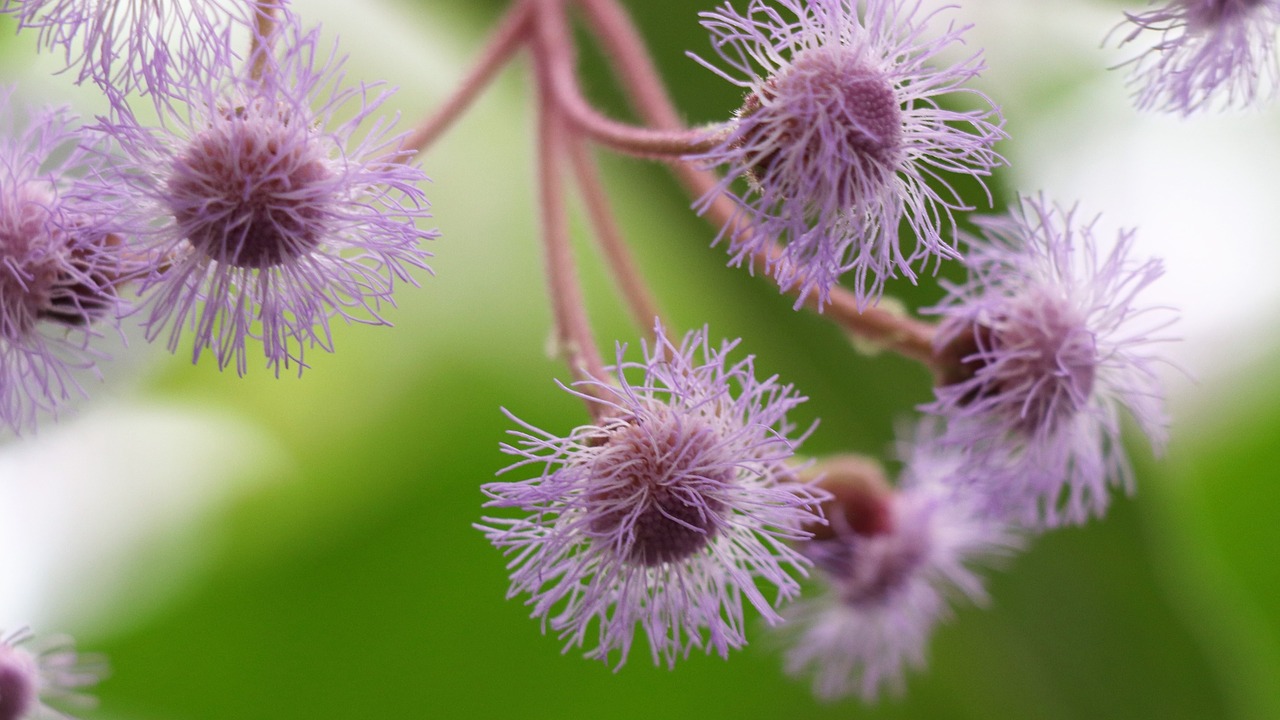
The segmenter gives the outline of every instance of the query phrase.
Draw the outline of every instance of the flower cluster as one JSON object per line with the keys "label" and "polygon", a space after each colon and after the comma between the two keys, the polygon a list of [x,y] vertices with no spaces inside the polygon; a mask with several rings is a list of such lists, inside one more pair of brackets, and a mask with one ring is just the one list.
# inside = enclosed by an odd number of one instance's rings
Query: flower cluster
{"label": "flower cluster", "polygon": [[993,520],[965,489],[962,453],[939,442],[936,429],[927,420],[902,447],[908,455],[896,490],[882,484],[874,468],[834,464],[825,469],[823,484],[837,499],[827,508],[834,532],[806,544],[804,550],[821,572],[822,595],[791,607],[784,631],[792,637],[785,664],[789,673],[812,675],[815,694],[830,700],[855,692],[868,701],[876,699],[884,690],[901,693],[906,669],[924,666],[928,641],[935,626],[949,615],[948,599],[957,597],[980,603],[986,600],[981,581],[970,565],[1010,553],[1021,541],[1006,524]]}
{"label": "flower cluster", "polygon": [[[86,128],[64,110],[41,110],[23,123],[7,122],[0,151],[0,424],[22,431],[81,391],[77,371],[91,370],[103,354],[89,344],[103,329],[140,310],[148,340],[166,334],[172,351],[189,332],[195,360],[207,349],[225,366],[247,371],[247,341],[260,340],[268,367],[305,366],[305,347],[332,349],[332,320],[385,323],[379,311],[400,284],[416,282],[411,271],[427,268],[423,243],[437,234],[421,226],[431,215],[420,185],[425,178],[387,122],[374,117],[390,92],[366,85],[344,86],[341,58],[288,8],[237,4],[234,12],[216,1],[171,6],[152,3],[15,2],[3,6],[25,27],[38,27],[45,44],[60,46],[105,92],[111,112]],[[141,121],[130,102],[130,90],[149,92],[160,117],[156,127]],[[233,52],[232,31],[249,40],[246,54]]]}
{"label": "flower cluster", "polygon": [[[146,337],[245,373],[257,344],[270,371],[306,368],[308,348],[332,351],[335,321],[386,324],[382,312],[427,267],[430,211],[416,160],[520,48],[530,50],[537,101],[539,210],[557,343],[574,379],[561,387],[583,403],[591,421],[561,436],[513,416],[511,479],[482,485],[491,513],[475,526],[509,558],[510,590],[569,649],[621,667],[641,632],[654,663],[672,666],[696,649],[722,656],[745,644],[753,613],[791,637],[784,664],[825,698],[901,691],[908,670],[924,665],[930,636],[956,602],[986,599],[976,565],[1014,550],[1035,533],[1103,515],[1113,486],[1134,487],[1120,437],[1124,417],[1131,417],[1159,452],[1165,441],[1159,346],[1174,315],[1141,298],[1162,272],[1159,260],[1134,261],[1132,230],[1104,243],[1074,209],[1040,196],[1019,196],[1008,214],[961,218],[983,201],[997,206],[986,179],[1005,163],[995,145],[1006,138],[1001,107],[977,88],[983,52],[963,49],[970,27],[917,0],[745,0],[700,13],[716,57],[697,61],[744,92],[740,107],[709,128],[684,127],[617,0],[517,2],[458,91],[410,134],[393,133],[383,85],[346,85],[343,57],[285,1],[0,0],[0,9],[64,57],[75,79],[100,86],[109,106],[85,127],[64,110],[45,110],[0,126],[0,423],[22,433],[72,397],[102,354],[91,342],[136,315]],[[759,379],[752,356],[732,362],[738,341],[713,345],[705,327],[673,340],[627,250],[587,147],[592,144],[674,164],[700,212],[715,221],[734,265],[761,266],[800,307],[810,305],[846,332],[926,365],[937,384],[897,454],[903,468],[893,484],[872,457],[804,458],[791,414],[805,399],[775,376]],[[1280,14],[1278,0],[1178,0],[1129,17],[1124,44],[1157,32],[1160,42],[1130,63],[1139,107],[1188,114],[1211,104],[1244,105],[1271,94],[1280,80],[1274,37]],[[646,333],[640,361],[602,360],[576,275],[564,174],[574,173],[597,241],[629,309]],[[22,632],[0,642],[0,720],[27,719],[98,675],[62,645],[37,652]],[[578,88],[571,20],[582,16],[617,68],[643,127],[597,113]],[[944,298],[915,316],[877,306],[893,278],[916,282],[948,260],[964,265],[967,280],[941,283]],[[790,606],[811,573],[820,596]]]}
{"label": "flower cluster", "polygon": [[150,296],[145,322],[149,339],[167,331],[169,349],[176,350],[184,328],[194,333],[194,360],[208,347],[222,368],[233,362],[240,374],[246,371],[246,339],[260,339],[269,366],[304,365],[304,347],[317,345],[331,351],[330,322],[333,317],[379,321],[378,304],[391,300],[397,282],[413,282],[409,268],[426,268],[422,244],[436,235],[416,225],[431,215],[418,183],[425,177],[397,148],[398,138],[381,122],[357,136],[357,131],[389,94],[341,86],[341,60],[321,48],[317,29],[304,30],[296,16],[288,15],[273,30],[284,50],[277,56],[260,47],[249,73],[225,56],[182,95],[184,110],[174,112],[163,127],[147,127],[126,105],[92,129],[111,141],[115,161],[85,190],[105,215],[114,216],[140,252],[150,258],[152,271],[140,279],[138,291]]}
{"label": "flower cluster", "polygon": [[983,601],[981,583],[968,564],[1015,550],[1022,536],[1104,513],[1111,484],[1133,489],[1132,473],[1121,446],[1121,412],[1127,410],[1159,451],[1166,435],[1156,370],[1161,332],[1173,321],[1171,312],[1143,305],[1139,294],[1162,273],[1159,261],[1134,262],[1130,257],[1134,234],[1123,231],[1110,251],[1101,252],[1093,230],[1096,221],[1079,222],[1074,209],[1063,209],[1040,197],[1024,197],[1009,216],[973,218],[982,236],[964,238],[968,282],[944,285],[948,296],[926,312],[941,316],[934,343],[938,380],[934,401],[921,408],[929,415],[902,444],[904,470],[893,490],[866,463],[824,463],[822,484],[837,500],[825,509],[833,531],[801,546],[819,569],[826,589],[820,598],[799,604],[789,614],[792,644],[785,661],[790,673],[812,675],[816,694],[827,699],[854,693],[873,701],[883,690],[900,691],[906,669],[923,665],[931,631],[948,612],[948,596]]}

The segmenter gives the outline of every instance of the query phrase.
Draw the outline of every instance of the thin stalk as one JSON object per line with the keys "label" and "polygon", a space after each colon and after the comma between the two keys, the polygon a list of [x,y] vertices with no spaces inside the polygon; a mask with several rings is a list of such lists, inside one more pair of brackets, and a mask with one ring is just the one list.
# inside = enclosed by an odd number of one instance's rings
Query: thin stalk
{"label": "thin stalk", "polygon": [[530,0],[520,0],[502,18],[476,62],[455,91],[441,107],[404,139],[402,149],[420,153],[432,145],[477,98],[529,37],[535,4]]}
{"label": "thin stalk", "polygon": [[706,152],[714,148],[715,144],[705,133],[684,128],[654,129],[616,121],[601,114],[583,96],[577,78],[575,62],[571,50],[573,46],[567,18],[562,7],[556,11],[543,11],[546,36],[544,46],[549,58],[549,87],[559,107],[570,124],[596,141],[621,153],[651,159],[672,160],[691,154]]}
{"label": "thin stalk", "polygon": [[[565,122],[547,86],[549,80],[548,33],[544,32],[549,17],[563,11],[558,0],[541,0],[534,46],[535,64],[539,88],[537,109],[538,125],[538,155],[537,159],[542,238],[545,246],[549,291],[559,344],[566,355],[571,372],[576,380],[592,380],[605,383],[611,378],[605,369],[590,326],[572,252],[561,166],[566,150],[566,131]],[[603,405],[588,402],[589,409],[598,420],[603,415]],[[587,385],[582,391],[593,395],[598,391]]]}
{"label": "thin stalk", "polygon": [[280,9],[280,0],[253,0],[254,28],[251,39],[249,76],[255,80],[261,79],[265,71],[267,62],[273,50],[275,31],[278,24],[277,15]]}
{"label": "thin stalk", "polygon": [[[858,300],[852,292],[836,287],[831,290],[825,308],[821,307],[817,293],[809,293],[804,300],[805,306],[831,317],[846,330],[867,341],[922,364],[938,376],[942,369],[935,355],[933,341],[936,331],[936,325],[877,306],[859,308]],[[783,251],[778,245],[774,244],[755,255],[756,259],[766,264]],[[787,289],[790,295],[797,291]]]}
{"label": "thin stalk", "polygon": [[593,227],[593,233],[602,251],[634,321],[652,341],[655,320],[661,321],[661,314],[641,275],[616,223],[600,178],[596,161],[582,142],[571,142],[570,147],[575,174]]}
{"label": "thin stalk", "polygon": [[647,122],[660,129],[672,130],[684,128],[681,118],[673,104],[647,49],[634,23],[625,9],[614,0],[578,0],[594,32],[604,43],[614,71],[628,91],[634,109]]}
{"label": "thin stalk", "polygon": [[[578,0],[590,25],[612,59],[614,71],[624,86],[635,110],[645,122],[668,132],[679,132],[682,127],[680,117],[635,25],[624,8],[615,0]],[[937,373],[938,369],[933,350],[934,325],[876,307],[859,310],[855,294],[836,286],[831,291],[825,313],[848,331],[924,365]],[[687,159],[670,164],[689,194],[700,202],[704,214],[731,233],[751,232],[750,227],[742,225],[736,205],[730,196],[724,193],[720,179],[709,171],[701,170]],[[775,246],[756,255],[755,260],[767,263],[781,250]],[[818,311],[818,298],[812,294],[805,299],[805,305]]]}

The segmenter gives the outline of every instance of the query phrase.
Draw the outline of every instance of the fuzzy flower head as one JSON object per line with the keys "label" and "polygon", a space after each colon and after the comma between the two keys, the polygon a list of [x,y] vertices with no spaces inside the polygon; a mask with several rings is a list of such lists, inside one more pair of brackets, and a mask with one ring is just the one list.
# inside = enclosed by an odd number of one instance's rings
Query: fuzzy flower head
{"label": "fuzzy flower head", "polygon": [[[696,647],[723,655],[744,643],[743,598],[771,621],[779,620],[774,606],[799,592],[791,572],[803,570],[807,562],[786,543],[807,536],[802,526],[822,521],[816,513],[822,493],[795,481],[789,465],[797,442],[785,415],[804,399],[773,378],[757,381],[750,357],[731,365],[726,358],[737,342],[711,348],[704,330],[690,333],[678,347],[659,330],[656,342],[645,347],[643,363],[624,363],[618,348],[618,383],[580,382],[571,390],[597,408],[597,421],[560,438],[516,419],[523,429],[511,432],[519,441],[502,449],[520,460],[503,472],[539,465],[542,473],[530,480],[485,484],[489,507],[515,508],[527,515],[516,519],[490,518],[479,528],[512,558],[510,597],[528,594],[533,615],[560,634],[567,648],[587,645],[589,632],[598,635],[587,656],[608,662],[614,650],[620,666],[628,656],[637,624],[647,636],[652,658],[670,665]],[[761,585],[776,587],[772,600]]]}
{"label": "fuzzy flower head", "polygon": [[906,670],[924,667],[928,643],[935,627],[949,615],[949,599],[957,597],[980,603],[986,600],[981,581],[970,564],[1010,552],[1018,541],[1005,527],[986,518],[961,483],[954,483],[958,451],[938,445],[933,435],[922,433],[912,450],[897,491],[862,488],[857,503],[859,512],[876,503],[883,505],[882,521],[869,526],[846,522],[841,512],[831,516],[834,537],[804,544],[804,551],[820,570],[825,590],[821,597],[799,603],[788,610],[782,632],[791,640],[784,662],[789,675],[812,675],[814,694],[824,699],[834,699],[855,693],[870,703],[884,692],[902,693]]}
{"label": "fuzzy flower head", "polygon": [[1128,63],[1130,84],[1135,87],[1135,103],[1140,108],[1180,113],[1186,115],[1216,103],[1223,107],[1244,107],[1259,99],[1272,97],[1280,83],[1280,59],[1277,55],[1276,34],[1280,26],[1280,0],[1174,0],[1143,13],[1125,15],[1132,30],[1121,41],[1122,45],[1153,34],[1159,34],[1159,41]]}
{"label": "fuzzy flower head", "polygon": [[158,95],[167,95],[182,85],[182,79],[224,60],[231,52],[231,32],[236,20],[243,25],[246,3],[221,0],[4,0],[0,11],[13,15],[22,29],[37,29],[41,46],[64,53],[68,68],[77,73],[77,83],[90,80],[121,95],[137,88]]}
{"label": "fuzzy flower head", "polygon": [[[33,427],[40,412],[51,412],[81,390],[72,371],[92,368],[95,354],[89,347],[101,323],[117,323],[122,308],[115,288],[127,271],[119,239],[98,218],[67,197],[70,189],[87,167],[87,158],[74,118],[64,110],[40,110],[23,119],[24,129],[15,129],[13,117],[4,119],[0,139],[0,425],[19,431]],[[0,90],[0,104],[10,105],[10,92]]]}
{"label": "fuzzy flower head", "polygon": [[1164,271],[1158,260],[1136,263],[1130,259],[1133,232],[1122,232],[1110,252],[1103,254],[1094,239],[1093,222],[1079,222],[1075,209],[1065,209],[1028,196],[1010,216],[977,219],[984,237],[971,239],[970,278],[964,285],[947,287],[948,295],[933,311],[942,316],[935,347],[949,366],[926,410],[948,420],[947,439],[968,449],[977,462],[988,467],[994,496],[1030,499],[1014,510],[1028,525],[1078,523],[1106,510],[1108,482],[1132,487],[1131,471],[1120,443],[1120,408],[1127,408],[1159,452],[1167,434],[1156,367],[1162,361],[1153,344],[1169,339],[1158,334],[1174,320],[1166,309],[1143,306],[1138,295]]}
{"label": "fuzzy flower head", "polygon": [[99,660],[79,656],[68,638],[37,639],[25,629],[6,636],[0,636],[0,720],[40,720],[44,718],[65,718],[69,716],[45,704],[50,701],[60,707],[92,705],[92,700],[77,690],[96,683],[104,673],[104,664]]}
{"label": "fuzzy flower head", "polygon": [[[222,368],[234,362],[238,371],[246,371],[246,339],[260,339],[269,367],[304,366],[304,347],[317,345],[331,351],[330,318],[381,323],[379,304],[390,300],[396,282],[412,282],[409,267],[425,268],[426,253],[418,245],[436,234],[416,226],[431,215],[418,184],[426,178],[399,150],[384,121],[368,119],[390,93],[341,87],[340,60],[323,61],[316,30],[303,32],[294,16],[286,13],[273,42],[283,49],[279,57],[255,56],[256,73],[227,64],[213,83],[188,87],[187,113],[166,118],[164,128],[144,127],[125,108],[98,127],[116,143],[122,156],[92,195],[125,221],[151,254],[153,271],[140,288],[151,295],[146,329],[152,339],[168,328],[170,350],[175,350],[185,329],[194,336],[194,359],[209,348]],[[335,123],[338,113],[350,119]]]}
{"label": "fuzzy flower head", "polygon": [[[879,297],[886,279],[901,273],[914,281],[916,261],[956,255],[941,237],[953,211],[970,209],[946,180],[948,173],[981,178],[1002,162],[992,145],[1003,136],[1001,116],[984,95],[963,86],[982,70],[979,54],[942,68],[930,65],[941,51],[961,42],[966,28],[949,25],[936,36],[930,35],[939,12],[921,13],[919,3],[894,0],[751,0],[743,14],[728,6],[701,15],[725,70],[699,58],[700,62],[747,93],[744,104],[713,150],[693,158],[707,166],[728,166],[725,180],[702,200],[704,207],[742,178],[746,189],[738,196],[741,230],[726,228],[734,263],[761,261],[784,289],[797,289],[802,299],[814,292],[823,303],[840,276],[852,270],[857,294],[862,303]],[[980,110],[945,110],[939,102],[963,94],[977,99]],[[898,228],[904,219],[917,243],[904,249]]]}

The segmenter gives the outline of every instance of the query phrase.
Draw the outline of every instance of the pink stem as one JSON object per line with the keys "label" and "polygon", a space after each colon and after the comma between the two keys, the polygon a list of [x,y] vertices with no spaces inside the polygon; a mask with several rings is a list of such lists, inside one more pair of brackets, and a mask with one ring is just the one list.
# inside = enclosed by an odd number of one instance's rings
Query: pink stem
{"label": "pink stem", "polygon": [[612,0],[578,0],[595,32],[609,50],[607,56],[613,61],[612,68],[628,90],[635,110],[648,122],[660,129],[674,130],[683,128],[683,122],[669,96],[644,42],[625,8]]}
{"label": "pink stem", "polygon": [[[538,86],[538,162],[539,200],[549,288],[559,342],[576,380],[592,380],[607,384],[610,377],[606,371],[591,330],[573,256],[564,197],[561,163],[565,155],[566,127],[547,85],[550,81],[548,43],[555,35],[546,31],[563,11],[561,0],[540,0],[534,49]],[[600,405],[589,403],[591,412],[598,417],[602,411]],[[582,391],[595,394],[589,386]]]}
{"label": "pink stem", "polygon": [[[682,127],[680,117],[635,25],[623,7],[615,0],[579,0],[591,25],[613,61],[615,71],[632,98],[634,109],[647,122],[670,133]],[[875,307],[859,310],[856,298],[850,291],[837,287],[832,289],[826,312],[850,332],[924,364],[937,372],[937,363],[933,349],[934,325]],[[699,169],[688,160],[671,163],[678,178],[694,198],[701,198],[705,206],[704,213],[713,220],[729,228],[728,232],[750,232],[749,228],[737,227],[739,219],[735,203],[722,189],[722,183],[713,173]],[[766,263],[780,250],[776,247],[757,255],[756,259]],[[804,301],[807,306],[818,310],[818,298],[812,294]]]}
{"label": "pink stem", "polygon": [[[942,370],[940,359],[936,357],[933,342],[936,332],[936,325],[875,306],[860,309],[855,294],[837,287],[832,289],[825,311],[847,330],[862,338],[924,365],[939,376]],[[819,309],[816,294],[811,294],[805,298],[805,305],[813,309]],[[774,252],[779,250],[775,245]]]}
{"label": "pink stem", "polygon": [[277,24],[277,14],[280,8],[280,0],[253,0],[254,28],[251,40],[250,53],[250,77],[256,80],[261,78],[265,70],[267,61],[272,51],[272,45]]}
{"label": "pink stem", "polygon": [[568,51],[572,45],[567,19],[562,9],[559,13],[547,13],[545,48],[549,54],[549,86],[559,107],[570,124],[596,141],[622,153],[645,158],[674,160],[686,155],[705,152],[714,148],[716,143],[707,132],[677,127],[662,129],[653,129],[620,122],[602,115],[585,99],[578,84],[574,59]]}
{"label": "pink stem", "polygon": [[502,19],[476,63],[454,93],[443,105],[404,140],[401,148],[420,153],[434,143],[472,103],[528,37],[530,29],[530,22],[535,4],[530,0],[520,0]]}
{"label": "pink stem", "polygon": [[641,329],[647,332],[652,341],[655,320],[661,321],[661,314],[643,279],[615,221],[594,159],[582,142],[573,142],[570,146],[574,168],[595,235],[634,320]]}

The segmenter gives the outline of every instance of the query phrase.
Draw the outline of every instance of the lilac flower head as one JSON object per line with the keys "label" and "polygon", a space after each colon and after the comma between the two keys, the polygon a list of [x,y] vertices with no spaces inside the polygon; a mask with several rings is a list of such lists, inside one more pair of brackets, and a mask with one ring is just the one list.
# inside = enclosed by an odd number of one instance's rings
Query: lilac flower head
{"label": "lilac flower head", "polygon": [[[40,411],[54,411],[74,394],[83,392],[73,375],[73,370],[92,368],[96,354],[89,346],[101,322],[117,323],[122,308],[115,289],[128,270],[121,254],[121,241],[100,218],[67,197],[78,176],[86,171],[88,158],[75,119],[63,109],[33,111],[18,130],[13,117],[0,121],[0,423],[18,432],[33,427]],[[10,91],[0,90],[0,104],[11,108]]]}
{"label": "lilac flower head", "polygon": [[820,570],[825,590],[821,597],[789,607],[782,630],[792,642],[785,656],[786,671],[793,675],[812,675],[815,695],[828,700],[855,693],[870,703],[886,691],[901,693],[906,669],[924,666],[927,646],[935,626],[949,615],[949,597],[959,596],[980,604],[986,599],[981,580],[969,565],[1007,553],[1019,545],[1016,536],[1002,525],[988,520],[961,484],[953,483],[957,450],[939,445],[932,433],[921,433],[912,447],[897,491],[884,494],[889,520],[869,530],[834,521],[835,538],[805,543],[804,551]]}
{"label": "lilac flower head", "polygon": [[[671,664],[697,646],[722,655],[744,643],[743,597],[771,622],[780,619],[773,606],[799,592],[791,571],[803,571],[806,561],[785,542],[809,536],[801,526],[816,522],[821,492],[796,481],[788,465],[797,443],[785,415],[804,399],[775,379],[756,380],[751,357],[730,365],[726,357],[737,342],[710,347],[705,329],[690,333],[678,347],[658,328],[657,341],[644,347],[643,363],[622,362],[623,346],[618,347],[618,383],[580,382],[571,391],[598,407],[600,419],[559,438],[518,419],[517,443],[502,448],[520,460],[503,472],[541,465],[541,474],[529,480],[485,484],[489,507],[516,508],[529,515],[515,519],[487,517],[479,527],[495,545],[512,555],[510,597],[528,593],[534,616],[560,634],[567,648],[586,645],[591,631],[599,636],[587,656],[607,661],[616,649],[620,666],[627,659],[637,624],[647,636],[653,661]],[[772,601],[757,584],[761,581],[777,589]]]}
{"label": "lilac flower head", "polygon": [[1276,33],[1280,26],[1280,0],[1174,0],[1142,13],[1125,15],[1131,30],[1121,41],[1122,45],[1152,33],[1159,33],[1159,41],[1129,62],[1129,82],[1135,87],[1135,103],[1140,108],[1189,114],[1216,102],[1225,107],[1247,106],[1260,97],[1272,97],[1280,83],[1280,59],[1277,55]]}
{"label": "lilac flower head", "polygon": [[1080,223],[1074,211],[1049,204],[1043,197],[1025,197],[1010,216],[975,220],[984,237],[970,239],[970,278],[966,284],[947,287],[948,295],[931,311],[943,316],[936,341],[937,353],[951,364],[926,410],[948,419],[947,440],[967,448],[978,463],[989,468],[993,494],[1029,499],[1016,514],[1027,524],[1079,523],[1107,508],[1107,483],[1132,486],[1132,474],[1120,443],[1120,408],[1127,408],[1159,452],[1166,434],[1160,387],[1155,370],[1160,358],[1152,344],[1166,340],[1157,334],[1172,322],[1170,312],[1141,305],[1138,294],[1164,272],[1158,260],[1135,263],[1129,259],[1134,233],[1122,232],[1110,253],[1102,254],[1094,238],[1093,221]]}
{"label": "lilac flower head", "polygon": [[[920,3],[901,0],[751,0],[743,14],[728,6],[701,15],[725,70],[699,59],[708,68],[748,92],[743,106],[710,152],[691,158],[708,166],[726,165],[726,179],[702,200],[703,208],[743,177],[747,187],[739,197],[740,227],[725,229],[734,263],[761,260],[784,289],[797,288],[802,300],[815,291],[823,304],[840,275],[852,270],[857,294],[862,303],[879,297],[885,280],[900,272],[914,281],[916,260],[956,255],[941,237],[953,211],[970,209],[943,176],[951,172],[981,178],[1002,161],[992,147],[1003,136],[1001,116],[984,95],[963,86],[982,70],[979,54],[940,69],[929,64],[941,51],[961,41],[966,28],[950,24],[935,38],[927,33],[939,11],[920,13]],[[981,109],[958,112],[940,107],[939,99],[963,93],[978,98]],[[903,248],[898,230],[904,218],[917,239],[915,248]]]}
{"label": "lilac flower head", "polygon": [[[227,62],[209,83],[198,82],[187,89],[185,114],[166,117],[164,128],[145,127],[124,107],[97,128],[115,140],[122,157],[94,191],[101,205],[122,218],[151,253],[153,269],[140,288],[152,295],[146,324],[152,339],[169,326],[169,348],[175,351],[184,328],[194,334],[194,359],[209,348],[223,368],[234,361],[239,372],[246,371],[246,338],[261,339],[268,364],[277,371],[294,361],[302,371],[305,345],[331,349],[330,318],[379,322],[378,305],[390,300],[396,281],[414,282],[407,269],[425,266],[426,253],[418,244],[437,235],[415,225],[431,215],[418,183],[426,178],[399,150],[386,122],[369,118],[390,93],[341,87],[341,59],[324,59],[315,29],[304,33],[295,17],[287,12],[273,40],[283,48],[280,57],[261,57],[260,72],[250,73]],[[350,119],[335,123],[338,113]]]}
{"label": "lilac flower head", "polygon": [[61,705],[85,706],[92,704],[92,699],[80,693],[79,689],[96,683],[104,672],[105,667],[101,660],[83,657],[76,652],[70,638],[51,638],[36,640],[29,631],[21,630],[6,636],[0,636],[0,720],[19,720],[55,717],[64,718],[69,717],[47,705],[46,701]]}
{"label": "lilac flower head", "polygon": [[138,88],[165,96],[185,78],[224,59],[230,52],[230,37],[234,19],[244,23],[244,4],[217,0],[187,0],[178,2],[150,0],[5,0],[0,10],[14,15],[21,29],[37,28],[41,45],[64,52],[68,68],[77,69],[77,82],[92,81],[121,95]]}

